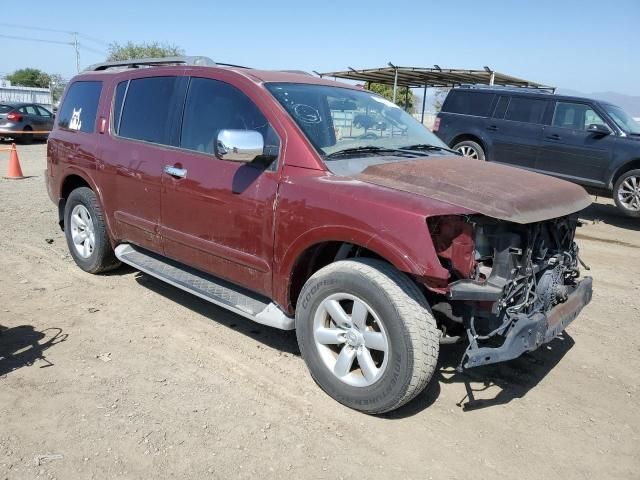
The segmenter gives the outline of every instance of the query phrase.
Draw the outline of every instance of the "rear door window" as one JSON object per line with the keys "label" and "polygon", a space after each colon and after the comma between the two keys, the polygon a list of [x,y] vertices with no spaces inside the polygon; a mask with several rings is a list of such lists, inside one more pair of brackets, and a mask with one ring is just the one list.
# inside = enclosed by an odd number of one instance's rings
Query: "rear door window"
{"label": "rear door window", "polygon": [[547,103],[547,101],[539,99],[513,96],[510,101],[504,118],[508,120],[538,124],[542,123],[543,118]]}
{"label": "rear door window", "polygon": [[102,88],[102,82],[98,81],[79,81],[73,83],[68,89],[58,114],[58,126],[65,129],[75,130],[86,133],[90,133],[94,131],[99,100]]}
{"label": "rear door window", "polygon": [[123,81],[117,85],[114,97],[112,116],[113,119],[112,124],[115,133],[118,134],[119,131],[120,121],[124,99],[129,82],[130,81]]}
{"label": "rear door window", "polygon": [[494,112],[493,117],[499,119],[504,117],[509,101],[510,98],[507,96],[500,96]]}
{"label": "rear door window", "polygon": [[457,90],[452,90],[448,96],[443,109],[444,112],[479,116],[487,116],[495,96],[493,93]]}
{"label": "rear door window", "polygon": [[34,116],[39,116],[39,114],[35,106],[31,105],[30,105],[19,108],[19,112],[21,113]]}
{"label": "rear door window", "polygon": [[51,117],[52,115],[52,113],[45,108],[41,106],[38,106],[36,107],[41,117]]}
{"label": "rear door window", "polygon": [[187,77],[164,76],[166,77],[151,77],[131,80],[127,90],[117,132],[121,137],[159,144],[176,146],[179,123],[179,114],[182,106],[183,88]]}

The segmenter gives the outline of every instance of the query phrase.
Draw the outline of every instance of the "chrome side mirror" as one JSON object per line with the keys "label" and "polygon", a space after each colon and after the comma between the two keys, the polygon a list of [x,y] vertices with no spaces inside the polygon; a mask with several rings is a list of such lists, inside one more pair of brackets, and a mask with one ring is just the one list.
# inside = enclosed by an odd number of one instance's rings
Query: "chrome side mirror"
{"label": "chrome side mirror", "polygon": [[250,130],[238,130],[224,129],[219,131],[216,143],[216,156],[223,160],[239,162],[251,162],[264,153],[264,140],[262,134],[256,131]]}

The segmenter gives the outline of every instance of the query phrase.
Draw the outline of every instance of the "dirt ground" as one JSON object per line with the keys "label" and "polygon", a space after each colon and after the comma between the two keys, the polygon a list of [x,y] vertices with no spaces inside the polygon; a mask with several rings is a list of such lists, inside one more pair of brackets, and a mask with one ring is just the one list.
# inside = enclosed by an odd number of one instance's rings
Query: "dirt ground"
{"label": "dirt ground", "polygon": [[[86,274],[74,265],[56,221],[56,208],[49,200],[44,187],[45,145],[18,146],[25,180],[0,180],[0,421],[0,479],[215,478],[348,478],[479,479],[489,478],[550,479],[640,479],[640,234],[640,224],[617,216],[610,200],[599,200],[583,214],[589,224],[579,231],[579,243],[594,280],[594,299],[563,336],[542,349],[505,364],[474,369],[461,376],[453,371],[462,351],[457,346],[441,348],[441,367],[425,392],[399,411],[380,417],[367,416],[338,405],[315,385],[300,358],[294,335],[260,326],[126,267],[102,277]],[[8,153],[1,152],[0,173],[6,173]]]}

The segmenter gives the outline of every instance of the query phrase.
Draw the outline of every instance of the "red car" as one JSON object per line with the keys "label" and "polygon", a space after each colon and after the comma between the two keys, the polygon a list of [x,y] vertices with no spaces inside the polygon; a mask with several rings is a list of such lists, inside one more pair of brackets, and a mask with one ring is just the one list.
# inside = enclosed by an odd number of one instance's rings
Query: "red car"
{"label": "red car", "polygon": [[[509,167],[469,160],[452,151],[398,106],[370,92],[303,74],[214,65],[201,57],[139,60],[97,65],[73,79],[67,88],[47,148],[47,185],[74,260],[81,269],[94,274],[115,268],[122,262],[254,321],[280,329],[296,329],[301,353],[315,381],[332,397],[350,407],[369,413],[388,412],[410,401],[426,386],[435,370],[441,343],[461,342],[467,344],[459,368],[469,368],[515,358],[557,337],[591,299],[591,278],[580,279],[578,249],[574,241],[578,211],[590,204],[590,197],[578,185]],[[376,131],[360,129],[348,122],[364,114],[386,119],[398,128]]]}

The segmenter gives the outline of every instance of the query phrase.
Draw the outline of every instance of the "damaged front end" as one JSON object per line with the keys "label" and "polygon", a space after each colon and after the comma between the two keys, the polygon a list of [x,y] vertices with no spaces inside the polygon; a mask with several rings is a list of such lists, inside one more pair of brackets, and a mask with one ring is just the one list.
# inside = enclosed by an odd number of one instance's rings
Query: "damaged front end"
{"label": "damaged front end", "polygon": [[529,224],[519,224],[478,216],[466,218],[460,217],[435,217],[428,220],[429,227],[440,261],[452,275],[445,298],[433,299],[432,307],[443,333],[443,344],[452,339],[468,340],[468,345],[459,366],[469,368],[513,359],[550,341],[563,331],[592,298],[592,281],[589,276],[579,280],[579,253],[574,237],[578,223],[577,216],[573,215]]}

